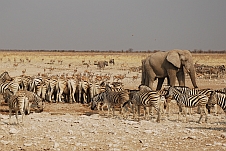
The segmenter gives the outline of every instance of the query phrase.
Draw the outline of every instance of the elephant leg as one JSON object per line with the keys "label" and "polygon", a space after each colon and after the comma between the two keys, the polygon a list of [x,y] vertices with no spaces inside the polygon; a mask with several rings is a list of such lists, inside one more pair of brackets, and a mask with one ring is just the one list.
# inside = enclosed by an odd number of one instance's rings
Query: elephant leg
{"label": "elephant leg", "polygon": [[161,89],[164,81],[165,77],[163,78],[158,78],[158,82],[156,90],[157,91]]}
{"label": "elephant leg", "polygon": [[167,84],[170,85],[170,80],[168,75],[167,78]]}
{"label": "elephant leg", "polygon": [[168,71],[169,81],[170,85],[169,83],[170,86],[175,86],[176,80],[177,75],[176,77],[176,71],[172,69]]}
{"label": "elephant leg", "polygon": [[180,70],[179,73],[178,71],[176,75],[178,80],[179,86],[185,86],[185,74],[183,70]]}

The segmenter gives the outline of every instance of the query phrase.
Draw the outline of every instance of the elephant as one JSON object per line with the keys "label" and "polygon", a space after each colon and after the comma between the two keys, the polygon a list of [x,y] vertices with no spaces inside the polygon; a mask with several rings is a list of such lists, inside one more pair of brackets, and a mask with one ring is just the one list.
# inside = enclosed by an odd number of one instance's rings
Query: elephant
{"label": "elephant", "polygon": [[148,86],[153,90],[154,90],[153,85],[154,81],[158,78],[158,82],[156,90],[160,90],[164,81],[165,78],[167,78],[169,87],[170,86],[175,86],[176,81],[176,77],[180,86],[185,86],[185,70],[187,71],[189,75],[194,88],[198,88],[197,84],[196,83],[196,74],[191,53],[187,50],[179,50],[175,49],[177,50],[163,51],[159,51],[152,54],[145,59],[142,60],[142,79],[141,84]]}

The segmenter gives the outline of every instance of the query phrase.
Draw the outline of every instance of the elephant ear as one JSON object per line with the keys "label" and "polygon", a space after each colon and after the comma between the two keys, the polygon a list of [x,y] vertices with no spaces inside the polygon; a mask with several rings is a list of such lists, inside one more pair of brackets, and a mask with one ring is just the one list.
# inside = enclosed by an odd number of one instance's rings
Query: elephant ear
{"label": "elephant ear", "polygon": [[166,58],[167,60],[168,61],[174,65],[175,67],[180,68],[181,66],[181,62],[179,54],[175,51],[170,51],[167,56]]}

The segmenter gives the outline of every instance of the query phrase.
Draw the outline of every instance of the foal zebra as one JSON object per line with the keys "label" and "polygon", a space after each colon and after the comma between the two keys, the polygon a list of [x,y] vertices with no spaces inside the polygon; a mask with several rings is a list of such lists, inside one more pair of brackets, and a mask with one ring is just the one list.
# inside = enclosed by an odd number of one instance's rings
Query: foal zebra
{"label": "foal zebra", "polygon": [[187,115],[185,107],[193,108],[194,107],[199,106],[200,108],[201,113],[200,117],[198,121],[199,124],[201,120],[203,115],[203,111],[205,114],[205,122],[207,122],[207,116],[206,105],[208,102],[208,97],[206,95],[202,94],[191,95],[183,94],[178,90],[174,87],[169,87],[168,91],[168,95],[166,96],[173,96],[173,97],[177,102],[177,104],[179,108],[178,117],[178,119],[179,121],[180,113],[183,112],[185,113],[186,123],[187,121]]}

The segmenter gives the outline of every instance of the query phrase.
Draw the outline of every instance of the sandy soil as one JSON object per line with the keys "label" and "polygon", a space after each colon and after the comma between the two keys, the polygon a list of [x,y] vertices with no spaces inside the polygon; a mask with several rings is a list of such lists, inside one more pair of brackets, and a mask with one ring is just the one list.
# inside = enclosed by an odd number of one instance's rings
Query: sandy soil
{"label": "sandy soil", "polygon": [[[226,150],[226,127],[225,116],[220,108],[218,116],[214,116],[212,113],[208,115],[208,123],[197,124],[197,121],[200,115],[196,113],[196,109],[193,110],[193,114],[189,118],[188,124],[182,121],[177,122],[177,116],[178,108],[174,101],[170,105],[170,114],[161,116],[161,123],[156,123],[156,114],[149,120],[140,119],[139,121],[132,120],[132,114],[126,119],[121,118],[116,111],[116,117],[107,117],[105,112],[92,111],[89,106],[81,104],[54,103],[50,104],[47,103],[43,113],[32,113],[26,116],[23,125],[8,124],[8,107],[3,102],[2,96],[0,96],[1,103],[0,110],[0,150],[80,150]],[[26,75],[32,76],[41,73],[52,75],[61,74],[72,74],[75,69],[79,72],[84,72],[84,70],[92,71],[96,74],[104,74],[109,73],[113,76],[119,74],[126,74],[126,78],[122,80],[126,88],[132,89],[136,89],[140,82],[141,73],[128,71],[132,67],[139,67],[141,64],[141,59],[145,58],[148,54],[116,54],[74,53],[63,53],[57,52],[53,53],[11,52],[0,52],[1,64],[0,72],[8,71],[11,76],[20,76],[24,70]],[[217,79],[197,79],[198,86],[201,88],[212,88],[217,89],[225,87],[226,79],[224,77]],[[194,56],[194,59],[198,59],[199,61],[210,65],[219,64],[225,64],[225,56],[218,56],[218,62],[214,61],[215,56],[210,55],[208,56]],[[108,60],[114,57],[116,65],[110,65],[101,71],[97,67],[93,65],[93,60]],[[88,68],[81,62],[92,62]],[[187,85],[191,87],[191,82],[187,78]],[[135,75],[139,75],[138,79],[132,80]],[[16,121],[15,116],[12,116],[12,122]],[[58,60],[63,60],[61,65]]]}

